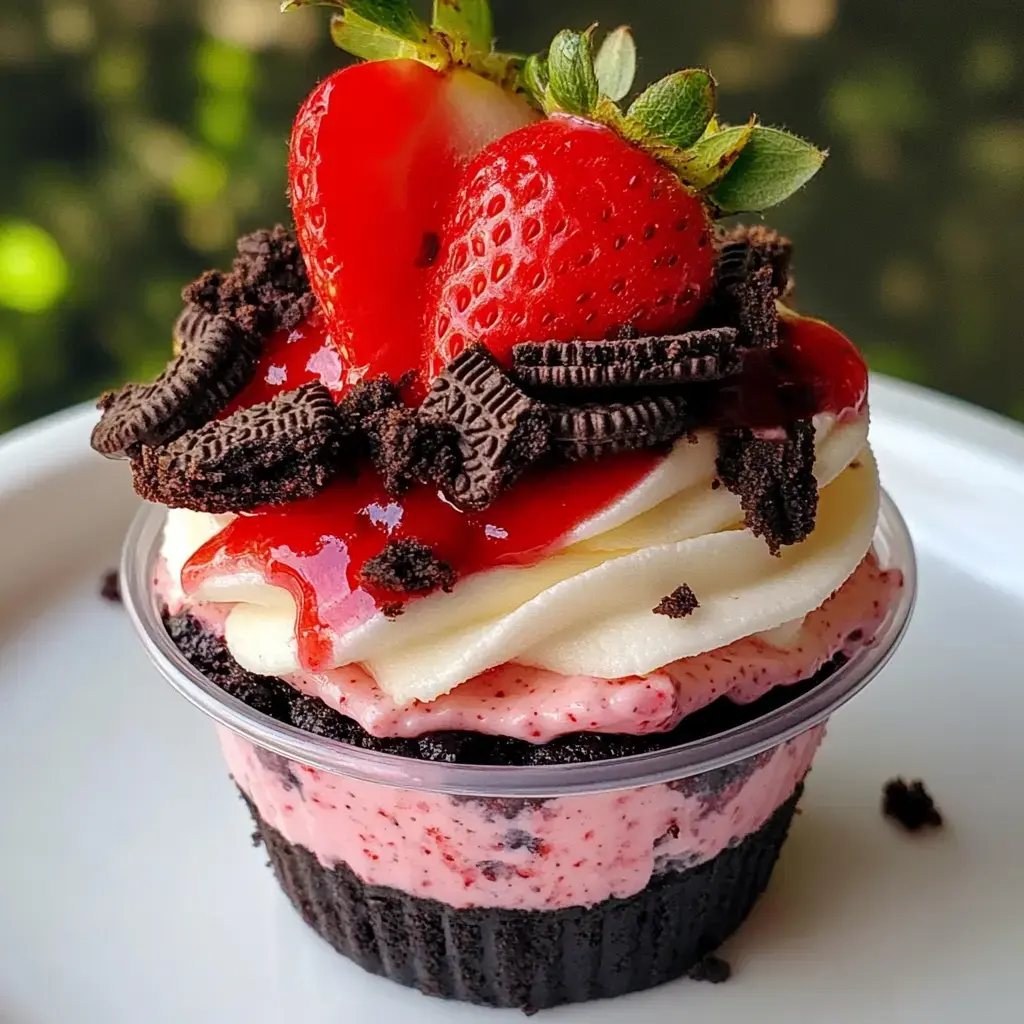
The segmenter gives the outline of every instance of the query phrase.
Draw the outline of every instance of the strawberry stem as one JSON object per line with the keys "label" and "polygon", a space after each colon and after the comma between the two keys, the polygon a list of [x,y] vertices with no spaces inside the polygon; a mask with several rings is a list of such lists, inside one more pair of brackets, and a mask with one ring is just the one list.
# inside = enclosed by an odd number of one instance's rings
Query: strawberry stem
{"label": "strawberry stem", "polygon": [[523,69],[523,86],[546,113],[565,112],[606,125],[674,170],[683,185],[699,193],[714,216],[762,210],[779,203],[801,188],[821,167],[828,153],[781,129],[763,127],[753,115],[746,125],[724,126],[715,115],[716,83],[710,72],[701,68],[681,70],[649,86],[624,113],[617,104],[631,89],[636,53],[627,28],[611,33],[595,59],[592,42],[596,25],[583,32],[563,30],[554,37],[547,56],[529,57]]}
{"label": "strawberry stem", "polygon": [[434,0],[432,24],[428,26],[416,13],[409,0],[284,0],[281,10],[286,11],[308,6],[323,6],[337,9],[331,20],[331,37],[338,47],[359,58],[370,61],[411,58],[440,71],[456,67],[467,68],[511,91],[521,91],[524,56],[494,51],[489,0]]}

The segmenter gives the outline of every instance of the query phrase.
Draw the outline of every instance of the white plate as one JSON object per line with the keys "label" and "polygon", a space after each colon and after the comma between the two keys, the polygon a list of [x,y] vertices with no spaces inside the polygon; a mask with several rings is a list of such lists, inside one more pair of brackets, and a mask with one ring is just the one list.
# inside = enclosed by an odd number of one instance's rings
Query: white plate
{"label": "white plate", "polygon": [[[9,436],[0,445],[0,775],[0,1020],[5,1024],[253,1024],[421,1021],[426,1024],[523,1020],[521,1015],[435,1001],[364,974],[332,952],[301,923],[248,842],[248,817],[223,770],[210,726],[158,678],[133,639],[124,612],[97,597],[98,575],[113,562],[133,506],[124,469],[90,454],[86,437],[94,414],[79,408]],[[873,390],[874,440],[886,484],[903,509],[920,548],[920,601],[908,638],[885,673],[835,719],[772,885],[745,928],[726,948],[735,978],[723,987],[684,982],[621,1000],[550,1011],[543,1019],[560,1023],[777,1022],[1020,1021],[1024,1016],[1018,965],[1024,948],[1024,695],[1018,651],[1024,620],[1024,432],[1005,421],[919,389],[877,379]],[[880,786],[895,773],[924,778],[950,822],[941,834],[908,838],[880,817]]]}

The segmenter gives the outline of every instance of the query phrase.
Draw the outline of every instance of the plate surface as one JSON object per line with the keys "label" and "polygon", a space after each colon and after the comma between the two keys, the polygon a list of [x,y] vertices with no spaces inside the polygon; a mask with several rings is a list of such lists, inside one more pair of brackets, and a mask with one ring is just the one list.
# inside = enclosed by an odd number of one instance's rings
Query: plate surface
{"label": "plate surface", "polygon": [[[116,563],[118,541],[134,509],[124,468],[92,456],[86,443],[94,412],[76,408],[0,441],[0,778],[4,779],[0,834],[0,1018],[1,1024],[263,1024],[359,1021],[464,1024],[523,1020],[521,1014],[438,1002],[366,975],[337,956],[302,924],[247,841],[250,825],[222,766],[211,726],[159,679],[134,640],[124,611],[98,598],[99,574]],[[772,885],[745,928],[725,949],[734,978],[723,987],[684,982],[616,1001],[548,1011],[550,1024],[786,1022],[1020,1021],[1024,1002],[1017,976],[1024,945],[1024,742],[1024,697],[1018,657],[1024,612],[1024,431],[1001,419],[922,390],[880,379],[872,384],[873,440],[886,485],[901,507],[919,544],[921,597],[908,637],[886,671],[835,718]],[[924,778],[949,821],[943,833],[913,838],[896,831],[877,811],[882,783],[895,774]]]}

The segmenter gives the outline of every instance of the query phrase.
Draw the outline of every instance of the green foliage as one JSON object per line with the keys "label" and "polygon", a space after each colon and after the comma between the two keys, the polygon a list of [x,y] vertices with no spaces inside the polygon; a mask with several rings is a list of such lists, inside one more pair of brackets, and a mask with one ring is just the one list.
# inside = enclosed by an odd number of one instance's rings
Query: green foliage
{"label": "green foliage", "polygon": [[[276,0],[254,0],[244,5],[192,0],[87,0],[73,5],[0,0],[0,224],[19,226],[0,253],[0,431],[93,395],[123,379],[149,377],[168,355],[178,290],[207,266],[229,266],[237,234],[290,219],[285,194],[287,141],[293,114],[313,84],[346,61],[325,30],[329,13],[312,9],[279,15]],[[709,66],[719,78],[719,104],[734,120],[752,109],[830,147],[830,161],[814,182],[769,218],[795,237],[799,306],[828,318],[862,342],[874,367],[954,392],[1024,419],[1024,357],[1019,338],[1019,240],[1024,234],[1024,131],[1019,102],[1024,62],[1016,7],[1001,0],[979,0],[965,20],[963,4],[947,0],[901,5],[888,0],[857,0],[840,6],[842,16],[813,37],[788,38],[765,28],[761,0],[702,5],[591,0],[508,0],[495,8],[502,45],[528,53],[541,50],[562,26],[629,21],[644,51],[643,79],[652,81],[683,65]],[[87,10],[93,31],[76,49],[52,30],[55,9]],[[431,4],[415,1],[424,24]]]}

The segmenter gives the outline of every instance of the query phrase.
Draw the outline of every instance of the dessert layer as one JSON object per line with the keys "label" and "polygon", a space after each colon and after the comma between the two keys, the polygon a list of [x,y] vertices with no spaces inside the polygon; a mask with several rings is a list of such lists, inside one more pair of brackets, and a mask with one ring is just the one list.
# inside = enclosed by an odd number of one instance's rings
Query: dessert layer
{"label": "dessert layer", "polygon": [[694,867],[761,828],[804,779],[824,731],[819,726],[773,750],[718,771],[675,782],[615,792],[539,800],[491,800],[403,790],[332,775],[274,755],[221,728],[221,744],[232,776],[265,821],[293,844],[311,851],[326,868],[345,863],[363,883],[393,887],[411,895],[439,900],[454,908],[493,907],[544,910],[593,905],[608,899],[629,897],[645,888],[656,872]]}
{"label": "dessert layer", "polygon": [[[376,612],[369,594],[348,591],[343,571],[337,573],[336,621],[346,626],[332,637],[334,667],[360,663],[396,705],[430,701],[495,666],[514,661],[555,673],[612,679],[646,675],[666,665],[801,618],[822,604],[848,578],[867,552],[877,516],[878,486],[874,463],[865,445],[867,418],[846,423],[819,416],[816,477],[822,489],[816,529],[808,540],[773,557],[762,540],[746,529],[737,497],[715,483],[716,439],[704,434],[695,446],[684,442],[632,491],[566,537],[566,547],[528,567],[500,568],[459,580],[452,593],[437,593],[411,602],[396,620]],[[280,676],[299,671],[294,602],[287,592],[227,562],[192,589],[189,599],[233,604],[224,631],[229,649],[241,665],[258,674]],[[221,518],[171,511],[163,550],[172,578],[178,580],[189,557],[224,526]],[[651,614],[652,607],[684,582],[694,590],[701,606],[684,621]]]}
{"label": "dessert layer", "polygon": [[328,869],[308,851],[289,842],[248,803],[271,864],[281,886],[306,922],[338,951],[367,970],[435,996],[531,1011],[565,1003],[611,997],[652,987],[681,977],[705,954],[718,948],[742,923],[766,886],[789,828],[802,787],[758,830],[695,868],[658,873],[642,891],[629,898],[608,900],[594,906],[545,911],[508,910],[495,908],[455,909],[437,900],[410,896],[395,888],[365,885],[345,864]]}
{"label": "dessert layer", "polygon": [[235,698],[275,720],[322,737],[364,749],[423,761],[483,765],[547,765],[591,762],[648,753],[699,740],[747,725],[813,690],[846,663],[842,653],[828,662],[812,677],[788,686],[778,686],[751,704],[739,704],[723,697],[688,715],[672,731],[639,735],[581,732],[562,735],[544,744],[472,731],[432,731],[415,738],[377,737],[370,735],[357,722],[326,705],[320,698],[306,696],[280,678],[252,675],[231,658],[219,634],[185,611],[165,618],[167,631],[183,655],[201,672]]}
{"label": "dessert layer", "polygon": [[569,676],[512,662],[489,670],[431,702],[399,705],[386,695],[363,667],[352,665],[322,673],[296,673],[285,679],[302,693],[317,697],[376,737],[415,737],[438,730],[465,730],[541,743],[578,731],[640,735],[673,730],[682,719],[722,696],[739,703],[752,703],[776,686],[791,685],[814,676],[820,668],[838,655],[848,657],[871,641],[902,585],[899,571],[882,571],[871,553],[833,596],[803,620],[769,633],[744,638],[721,648],[674,662],[647,676],[610,680],[592,676]]}

